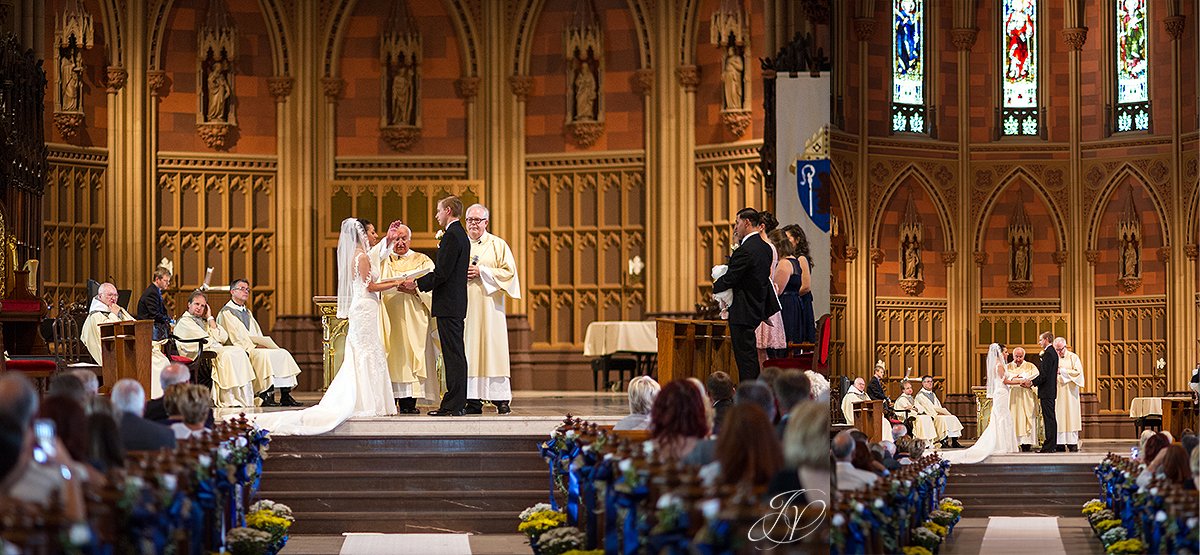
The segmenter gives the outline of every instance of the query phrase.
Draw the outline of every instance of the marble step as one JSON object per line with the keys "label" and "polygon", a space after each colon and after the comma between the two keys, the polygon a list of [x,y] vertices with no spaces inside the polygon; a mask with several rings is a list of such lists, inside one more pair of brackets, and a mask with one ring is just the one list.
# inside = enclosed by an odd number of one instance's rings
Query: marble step
{"label": "marble step", "polygon": [[371,513],[384,512],[463,513],[464,518],[486,511],[508,511],[514,516],[533,504],[547,501],[549,492],[545,489],[535,490],[493,490],[469,492],[456,490],[372,491],[273,492],[264,492],[263,496],[287,505],[301,518],[308,513],[331,512],[346,512]]}
{"label": "marble step", "polygon": [[1036,517],[1044,516],[1053,517],[1081,517],[1080,511],[1082,504],[1092,497],[1089,497],[1077,503],[1049,503],[1044,500],[1032,499],[1027,502],[1021,502],[986,504],[972,504],[964,500],[965,509],[963,515],[965,517],[1013,516]]}
{"label": "marble step", "polygon": [[548,473],[547,463],[533,450],[521,452],[483,452],[449,453],[429,451],[412,451],[392,453],[366,452],[282,452],[272,449],[264,466],[268,473],[283,471],[305,471],[316,472],[372,470],[386,469],[475,471],[500,469],[521,470],[541,470]]}
{"label": "marble step", "polygon": [[290,530],[290,534],[324,534],[339,535],[344,532],[413,533],[515,534],[519,523],[519,511],[429,512],[396,511],[392,512],[319,512],[298,514],[296,522]]}
{"label": "marble step", "polygon": [[456,490],[466,492],[496,490],[529,490],[544,489],[549,492],[549,469],[529,470],[512,470],[502,469],[465,472],[457,470],[410,470],[394,465],[387,469],[374,470],[332,471],[278,471],[265,468],[261,488],[265,491],[319,492],[334,491],[379,491]]}
{"label": "marble step", "polygon": [[1005,495],[1013,497],[1036,495],[1058,495],[1077,496],[1081,495],[1098,496],[1100,491],[1097,483],[1017,483],[957,484],[952,482],[947,484],[944,495],[957,498],[963,495],[990,494]]}
{"label": "marble step", "polygon": [[272,438],[270,445],[270,454],[285,453],[345,452],[377,454],[415,452],[458,453],[483,453],[516,452],[532,454],[536,456],[539,442],[544,441],[549,436],[464,436],[460,437],[360,435],[350,436],[324,435],[307,437],[287,436]]}

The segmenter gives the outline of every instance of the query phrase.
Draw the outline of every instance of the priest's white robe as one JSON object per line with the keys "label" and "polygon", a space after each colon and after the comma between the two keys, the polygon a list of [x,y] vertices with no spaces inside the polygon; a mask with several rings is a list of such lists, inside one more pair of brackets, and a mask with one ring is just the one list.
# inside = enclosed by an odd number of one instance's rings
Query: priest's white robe
{"label": "priest's white robe", "polygon": [[1079,433],[1082,429],[1080,389],[1084,384],[1083,371],[1081,361],[1075,353],[1068,351],[1064,351],[1064,355],[1059,357],[1056,406],[1055,408],[1058,431],[1056,439],[1059,445],[1074,445],[1078,444]]}
{"label": "priest's white robe", "polygon": [[893,406],[895,411],[907,411],[908,415],[915,417],[912,433],[915,438],[931,442],[936,440],[937,436],[936,428],[933,416],[924,413],[924,409],[916,400],[913,395],[901,394],[896,400]]}
{"label": "priest's white robe", "polygon": [[961,437],[963,427],[958,418],[943,407],[933,392],[923,389],[914,395],[918,405],[924,409],[924,413],[933,416],[938,440]]}
{"label": "priest's white robe", "polygon": [[[123,308],[119,308],[119,314],[113,314],[108,306],[93,297],[89,309],[89,314],[81,326],[81,341],[97,365],[103,365],[102,357],[100,324],[113,323],[123,321],[131,321],[136,319]],[[159,379],[162,371],[169,363],[169,359],[162,351],[161,347],[162,341],[151,343],[151,370],[150,391],[152,398],[162,397],[162,389]]]}
{"label": "priest's white robe", "polygon": [[[228,339],[228,333],[218,325],[212,328],[208,327],[205,319],[195,316],[188,312],[179,318],[174,329],[174,334],[182,339],[192,339],[205,338],[209,340],[204,346],[204,350],[216,353],[212,370],[213,389],[212,394],[216,407],[253,407],[255,398],[252,388],[254,377],[254,371],[246,351],[238,347],[223,345]],[[181,355],[195,359],[200,353],[196,343],[177,342],[177,347]]]}
{"label": "priest's white robe", "polygon": [[870,397],[865,392],[861,392],[854,387],[850,387],[847,393],[843,398],[841,405],[842,410],[846,423],[853,426],[855,422],[854,417],[854,403],[861,401],[869,401]]}
{"label": "priest's white robe", "polygon": [[479,269],[479,278],[468,281],[467,290],[468,306],[464,326],[464,339],[468,373],[467,398],[497,401],[510,401],[512,396],[508,336],[505,308],[505,296],[518,300],[521,295],[515,260],[508,244],[503,240],[485,231],[479,239],[471,241],[471,263]]}
{"label": "priest's white robe", "polygon": [[[434,401],[439,390],[436,373],[437,341],[431,341],[430,316],[432,293],[419,291],[415,295],[391,289],[381,291],[381,335],[388,362],[388,369],[394,398],[423,398]],[[433,271],[434,263],[426,254],[411,250],[403,255],[392,254],[381,262],[380,280],[409,276],[416,272]]]}
{"label": "priest's white robe", "polygon": [[[1035,389],[1018,386],[1011,386],[1010,391],[1010,411],[1014,420],[1014,427],[1020,445],[1036,445],[1037,423],[1037,414],[1040,406]],[[1013,362],[1006,363],[1006,379],[1032,379],[1040,375],[1037,366],[1028,361],[1024,361],[1019,367]]]}
{"label": "priest's white robe", "polygon": [[218,325],[227,332],[228,339],[226,345],[238,347],[246,351],[254,372],[253,390],[257,394],[267,391],[270,387],[291,388],[297,385],[297,376],[301,371],[291,354],[286,349],[264,347],[263,345],[274,345],[273,341],[262,333],[261,327],[248,307],[238,305],[231,299],[220,311],[216,318]]}

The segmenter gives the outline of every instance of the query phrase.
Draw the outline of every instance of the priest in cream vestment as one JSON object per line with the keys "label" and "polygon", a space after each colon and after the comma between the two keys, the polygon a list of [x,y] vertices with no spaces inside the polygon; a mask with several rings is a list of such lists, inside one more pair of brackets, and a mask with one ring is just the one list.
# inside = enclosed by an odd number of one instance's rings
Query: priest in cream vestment
{"label": "priest in cream vestment", "polygon": [[[134,320],[133,316],[125,309],[117,304],[119,295],[116,286],[106,282],[99,286],[97,295],[93,298],[89,307],[89,314],[81,326],[81,341],[97,365],[103,365],[102,357],[100,324]],[[161,371],[169,364],[169,360],[161,350],[161,341],[151,343],[151,397],[158,397],[162,395],[162,388],[158,381]]]}
{"label": "priest in cream vestment", "polygon": [[[381,329],[384,348],[387,354],[389,374],[394,397],[400,414],[421,414],[416,407],[417,398],[434,399],[439,397],[436,384],[436,341],[430,341],[430,313],[432,298],[432,292],[405,292],[393,288],[382,291]],[[427,255],[410,249],[411,230],[403,224],[393,225],[388,234],[393,251],[381,260],[380,280],[399,280],[414,279],[434,270],[434,262]]]}
{"label": "priest in cream vestment", "polygon": [[931,442],[938,438],[933,416],[924,413],[924,409],[917,401],[913,394],[912,381],[905,380],[902,387],[904,392],[895,400],[894,411],[903,412],[914,418],[912,433],[915,438]]}
{"label": "priest in cream vestment", "polygon": [[465,211],[467,230],[471,248],[467,290],[468,305],[464,328],[464,335],[467,363],[467,413],[482,413],[482,400],[489,400],[495,405],[499,414],[510,413],[511,389],[510,365],[505,297],[520,299],[520,286],[514,257],[507,243],[486,231],[490,214],[484,206],[475,203]]}
{"label": "priest in cream vestment", "polygon": [[1064,338],[1055,338],[1054,346],[1059,355],[1056,404],[1055,409],[1058,426],[1057,431],[1057,445],[1060,450],[1078,451],[1079,434],[1082,429],[1080,389],[1084,384],[1082,364],[1078,356],[1068,349]]}
{"label": "priest in cream vestment", "polygon": [[[192,339],[205,338],[209,340],[204,346],[204,350],[216,353],[213,363],[212,374],[213,385],[212,396],[217,407],[253,407],[255,398],[252,386],[255,374],[246,351],[240,347],[223,345],[229,338],[228,333],[218,325],[208,306],[206,294],[197,290],[190,296],[187,311],[178,319],[173,333],[181,339]],[[191,358],[199,357],[200,352],[196,344],[177,341],[177,348],[182,355]]]}
{"label": "priest in cream vestment", "polygon": [[[1015,432],[1022,452],[1030,452],[1037,441],[1037,414],[1040,407],[1035,390],[1029,387],[1010,387],[1010,411],[1013,417]],[[1013,351],[1014,361],[1006,364],[1006,379],[1029,381],[1038,376],[1039,372],[1038,367],[1025,359],[1026,351],[1020,347],[1016,347]]]}
{"label": "priest in cream vestment", "polygon": [[862,378],[856,378],[844,397],[841,404],[842,411],[845,418],[846,423],[853,426],[855,424],[854,415],[854,402],[867,401],[871,400],[869,396],[865,391],[866,387],[865,382]]}
{"label": "priest in cream vestment", "polygon": [[[268,337],[263,334],[260,326],[247,305],[250,294],[250,283],[244,279],[235,279],[230,286],[231,300],[218,312],[217,324],[227,332],[228,339],[225,344],[246,350],[255,374],[253,386],[254,391],[263,401],[263,406],[303,406],[290,395],[290,391],[297,385],[297,377],[301,370],[288,351],[279,347]],[[280,399],[278,403],[274,400],[274,389],[280,389]]]}
{"label": "priest in cream vestment", "polygon": [[946,441],[952,441],[948,446],[957,448],[961,447],[958,440],[962,433],[963,427],[958,418],[942,406],[933,390],[934,382],[932,377],[927,375],[922,378],[922,390],[915,396],[918,405],[922,407],[924,413],[933,416],[937,434],[937,440],[943,441],[943,446],[947,446]]}

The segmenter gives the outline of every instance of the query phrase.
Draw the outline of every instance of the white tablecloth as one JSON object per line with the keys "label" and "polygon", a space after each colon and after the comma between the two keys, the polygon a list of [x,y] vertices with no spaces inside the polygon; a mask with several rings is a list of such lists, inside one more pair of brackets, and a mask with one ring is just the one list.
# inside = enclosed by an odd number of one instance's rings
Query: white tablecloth
{"label": "white tablecloth", "polygon": [[[1163,414],[1162,403],[1163,399],[1173,399],[1178,397],[1140,397],[1132,399],[1130,407],[1130,418],[1139,418],[1150,415],[1157,415],[1161,416]],[[1188,399],[1179,396],[1178,399]]]}
{"label": "white tablecloth", "polygon": [[584,356],[591,357],[607,356],[617,352],[646,353],[657,353],[656,321],[612,321],[610,322],[594,322],[589,325],[586,331],[584,345]]}

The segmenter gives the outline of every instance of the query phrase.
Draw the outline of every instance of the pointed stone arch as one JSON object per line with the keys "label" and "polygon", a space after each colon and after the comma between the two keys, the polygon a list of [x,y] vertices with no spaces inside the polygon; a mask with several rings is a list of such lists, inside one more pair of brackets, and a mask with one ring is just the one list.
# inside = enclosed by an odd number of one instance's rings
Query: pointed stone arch
{"label": "pointed stone arch", "polygon": [[853,197],[846,188],[845,181],[837,164],[830,163],[830,173],[831,187],[838,200],[842,207],[843,219],[841,226],[842,230],[845,235],[845,241],[846,245],[854,245],[856,225],[855,217],[857,211]]}
{"label": "pointed stone arch", "polygon": [[[512,44],[511,70],[509,76],[527,76],[530,56],[532,52],[531,41],[538,27],[546,0],[527,0],[518,6],[518,18],[513,26],[516,30],[511,38]],[[650,15],[644,0],[625,0],[627,8],[634,23],[634,30],[639,40],[637,51],[640,68],[650,68],[652,61],[649,27]]]}
{"label": "pointed stone arch", "polygon": [[1017,166],[1001,177],[998,183],[988,195],[975,223],[975,231],[973,241],[973,251],[978,252],[983,250],[987,229],[987,223],[1002,194],[1009,188],[1015,184],[1017,179],[1023,179],[1035,193],[1049,211],[1054,221],[1054,226],[1056,233],[1056,239],[1055,243],[1058,250],[1066,250],[1066,224],[1059,209],[1044,184],[1025,168]]}
{"label": "pointed stone arch", "polygon": [[1156,189],[1147,184],[1153,182],[1139,168],[1127,162],[1121,165],[1110,177],[1103,187],[1099,191],[1095,201],[1088,214],[1087,249],[1092,250],[1096,249],[1100,231],[1100,221],[1112,200],[1115,192],[1129,178],[1142,188],[1154,209],[1157,216],[1164,245],[1171,245],[1170,220],[1164,206],[1163,200]]}
{"label": "pointed stone arch", "polygon": [[[460,50],[461,75],[465,77],[478,76],[479,53],[478,42],[478,32],[475,25],[477,14],[473,14],[461,0],[441,0],[441,4],[453,25]],[[347,22],[357,6],[359,0],[335,0],[336,4],[322,17],[329,22],[322,34],[325,45],[322,66],[324,77],[333,77],[339,74]],[[264,1],[279,1],[277,0],[259,0]]]}
{"label": "pointed stone arch", "polygon": [[951,252],[956,251],[958,241],[954,234],[954,226],[945,199],[941,196],[940,192],[928,175],[914,164],[907,164],[893,178],[882,194],[872,210],[872,217],[870,241],[872,248],[879,244],[879,235],[883,219],[882,214],[902,184],[911,176],[923,188],[936,208],[941,231],[945,239],[945,250]]}

